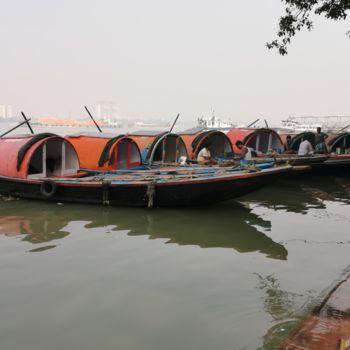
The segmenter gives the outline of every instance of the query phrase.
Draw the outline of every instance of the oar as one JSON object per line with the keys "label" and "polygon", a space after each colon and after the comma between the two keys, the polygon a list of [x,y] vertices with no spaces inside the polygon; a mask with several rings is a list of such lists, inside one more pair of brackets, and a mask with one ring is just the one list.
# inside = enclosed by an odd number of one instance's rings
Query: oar
{"label": "oar", "polygon": [[1,135],[0,134],[0,138],[1,138],[8,134],[14,130],[18,128],[27,123],[27,120],[28,121],[32,120],[30,118],[26,120],[26,121],[22,122],[16,126],[6,132]]}
{"label": "oar", "polygon": [[170,130],[169,133],[171,133],[178,119],[180,114],[177,114],[175,121],[174,121]]}
{"label": "oar", "polygon": [[92,120],[99,131],[101,134],[102,132],[101,128],[100,128],[90,112],[86,106],[85,107],[84,105],[85,109],[89,115]]}
{"label": "oar", "polygon": [[269,129],[268,124],[266,120],[267,119],[264,119],[265,123],[267,129]]}
{"label": "oar", "polygon": [[32,134],[34,134],[34,132],[29,122],[29,120],[28,120],[23,112],[21,112],[22,115],[25,121],[25,122],[27,125]]}
{"label": "oar", "polygon": [[257,119],[253,122],[247,126],[248,128],[252,126],[260,120],[259,118]]}

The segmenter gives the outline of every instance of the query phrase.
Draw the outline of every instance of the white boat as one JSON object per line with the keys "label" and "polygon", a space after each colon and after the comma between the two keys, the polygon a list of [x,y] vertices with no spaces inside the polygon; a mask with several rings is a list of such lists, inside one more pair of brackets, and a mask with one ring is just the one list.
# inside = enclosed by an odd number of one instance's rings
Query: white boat
{"label": "white boat", "polygon": [[208,118],[201,117],[197,120],[199,128],[200,127],[202,127],[208,129],[227,129],[235,127],[235,126],[231,121],[227,122],[224,122],[222,121],[218,118],[213,115],[212,117]]}
{"label": "white boat", "polygon": [[323,128],[323,125],[318,123],[316,124],[317,123],[308,124],[299,122],[296,118],[292,117],[290,117],[282,121],[282,127],[288,129],[299,132],[306,131],[316,132],[316,129],[319,127]]}

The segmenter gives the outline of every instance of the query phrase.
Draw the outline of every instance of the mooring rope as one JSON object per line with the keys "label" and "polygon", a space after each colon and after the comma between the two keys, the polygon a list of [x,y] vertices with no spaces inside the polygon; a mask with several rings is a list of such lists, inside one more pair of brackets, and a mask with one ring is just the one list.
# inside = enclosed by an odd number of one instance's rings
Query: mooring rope
{"label": "mooring rope", "polygon": [[152,208],[153,207],[155,198],[156,182],[154,179],[147,184],[147,190],[146,195],[148,199],[147,207],[150,208]]}

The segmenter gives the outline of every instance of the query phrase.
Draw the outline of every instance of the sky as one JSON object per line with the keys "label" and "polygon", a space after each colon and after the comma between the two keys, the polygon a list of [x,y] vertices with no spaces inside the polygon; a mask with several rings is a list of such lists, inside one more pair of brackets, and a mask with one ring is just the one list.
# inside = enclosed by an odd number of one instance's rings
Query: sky
{"label": "sky", "polygon": [[274,39],[283,10],[280,0],[185,0],[127,0],[0,0],[0,104],[12,105],[15,117],[23,110],[32,117],[55,116],[63,118],[85,116],[83,106],[88,105],[93,111],[97,101],[112,101],[118,105],[121,116],[148,119],[163,118],[171,120],[180,112],[182,120],[195,123],[199,116],[210,116],[213,108],[217,117],[241,123],[263,118],[276,125],[288,116],[325,115],[350,115],[350,40],[345,34],[350,28],[350,21],[336,22],[316,17],[314,31],[299,33],[294,39],[286,57],[266,48],[266,42]]}

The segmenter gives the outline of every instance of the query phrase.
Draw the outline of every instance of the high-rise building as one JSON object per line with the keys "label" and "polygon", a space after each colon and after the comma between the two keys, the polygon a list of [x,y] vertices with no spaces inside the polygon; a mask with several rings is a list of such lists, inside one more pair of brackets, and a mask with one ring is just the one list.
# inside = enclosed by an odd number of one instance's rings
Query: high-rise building
{"label": "high-rise building", "polygon": [[102,120],[108,124],[115,124],[117,121],[119,109],[117,105],[112,102],[99,102],[96,107],[97,118]]}
{"label": "high-rise building", "polygon": [[5,119],[13,118],[12,117],[12,106],[8,105],[0,105],[0,118]]}

